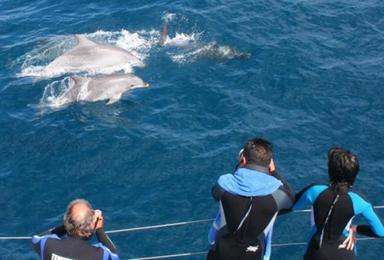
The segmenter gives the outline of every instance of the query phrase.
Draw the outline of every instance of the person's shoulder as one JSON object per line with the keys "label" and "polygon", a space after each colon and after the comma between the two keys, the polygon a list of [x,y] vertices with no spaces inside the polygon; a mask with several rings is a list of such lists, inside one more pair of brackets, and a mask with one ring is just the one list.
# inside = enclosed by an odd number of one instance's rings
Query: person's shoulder
{"label": "person's shoulder", "polygon": [[227,180],[229,178],[233,178],[233,175],[235,174],[229,173],[225,173],[227,174],[220,175],[218,179],[217,183],[219,183],[224,180]]}
{"label": "person's shoulder", "polygon": [[314,184],[316,183],[308,185],[308,187],[318,189],[324,189],[329,187],[329,185],[320,183],[321,184]]}
{"label": "person's shoulder", "polygon": [[62,240],[55,234],[48,234],[44,235],[35,235],[32,237],[32,241],[34,244],[38,243],[42,241],[53,240]]}
{"label": "person's shoulder", "polygon": [[355,191],[349,191],[348,194],[350,197],[352,201],[354,209],[356,214],[358,214],[365,210],[367,207],[371,206],[371,204],[362,193]]}
{"label": "person's shoulder", "polygon": [[317,199],[320,194],[328,188],[328,185],[320,184],[312,184],[304,188],[304,189],[306,196],[313,202]]}
{"label": "person's shoulder", "polygon": [[327,189],[330,186],[323,184],[312,184],[308,186],[308,191],[310,192],[319,193]]}
{"label": "person's shoulder", "polygon": [[353,190],[348,192],[349,196],[356,200],[363,201],[367,203],[369,203],[368,200],[364,194],[360,192]]}
{"label": "person's shoulder", "polygon": [[234,179],[234,175],[230,173],[226,173],[228,174],[224,174],[219,177],[216,184],[215,185],[220,187],[224,189],[228,184],[232,184]]}

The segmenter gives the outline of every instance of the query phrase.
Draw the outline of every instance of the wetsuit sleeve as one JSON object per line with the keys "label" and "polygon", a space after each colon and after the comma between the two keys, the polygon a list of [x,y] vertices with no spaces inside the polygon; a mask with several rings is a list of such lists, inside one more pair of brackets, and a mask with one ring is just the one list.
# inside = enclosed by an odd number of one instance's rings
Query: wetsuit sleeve
{"label": "wetsuit sleeve", "polygon": [[224,193],[225,192],[224,189],[223,189],[218,185],[220,184],[215,184],[212,188],[211,193],[213,198],[217,201],[219,201]]}
{"label": "wetsuit sleeve", "polygon": [[272,172],[271,175],[279,180],[283,183],[283,186],[279,188],[279,189],[284,191],[292,202],[293,203],[294,201],[295,193],[291,187],[290,186],[286,179],[281,175],[280,176],[279,172],[276,170]]}
{"label": "wetsuit sleeve", "polygon": [[354,193],[349,193],[352,199],[355,214],[362,214],[365,219],[367,220],[368,224],[369,225],[358,225],[357,228],[357,232],[360,234],[372,237],[384,237],[384,227],[381,220],[375,212],[371,204],[363,199],[361,197]]}
{"label": "wetsuit sleeve", "polygon": [[54,234],[58,236],[59,237],[61,237],[67,234],[66,230],[64,225],[56,227],[55,227],[43,232],[38,235],[41,236],[47,235],[51,234]]}
{"label": "wetsuit sleeve", "polygon": [[365,235],[363,236],[376,237],[383,237],[383,234],[379,235],[374,232],[374,230],[370,227],[372,226],[366,225],[358,225],[356,230],[358,234]]}
{"label": "wetsuit sleeve", "polygon": [[67,234],[67,232],[64,225],[56,227],[55,227],[51,229],[47,232],[50,232],[47,234],[54,234],[58,236],[59,237],[61,237]]}
{"label": "wetsuit sleeve", "polygon": [[117,254],[117,251],[115,246],[109,238],[107,234],[104,232],[103,228],[98,228],[96,231],[96,236],[99,242],[101,243],[111,251],[112,253]]}
{"label": "wetsuit sleeve", "polygon": [[278,207],[279,215],[284,214],[290,211],[291,206],[292,207],[294,200],[294,193],[290,186],[284,177],[280,175],[277,171],[275,171],[271,173],[271,175],[279,180],[283,183],[283,185],[279,187],[280,188],[271,194],[274,198]]}
{"label": "wetsuit sleeve", "polygon": [[32,243],[33,249],[40,255],[41,250],[40,245],[41,238],[48,235],[55,235],[59,237],[61,237],[67,234],[67,233],[65,228],[64,225],[56,227],[43,232],[38,235],[33,236]]}
{"label": "wetsuit sleeve", "polygon": [[384,237],[384,228],[382,222],[376,213],[371,205],[369,205],[362,213],[362,214],[366,219],[367,220],[369,225],[358,225],[357,228],[357,232],[360,234],[373,237]]}
{"label": "wetsuit sleeve", "polygon": [[301,198],[306,191],[315,185],[316,184],[311,184],[304,188],[300,191],[297,193],[296,192],[295,199],[295,203]]}
{"label": "wetsuit sleeve", "polygon": [[314,203],[317,198],[321,192],[325,190],[328,187],[325,185],[315,185],[311,184],[298,193],[295,198],[295,203],[292,209],[294,210],[305,209],[307,208]]}

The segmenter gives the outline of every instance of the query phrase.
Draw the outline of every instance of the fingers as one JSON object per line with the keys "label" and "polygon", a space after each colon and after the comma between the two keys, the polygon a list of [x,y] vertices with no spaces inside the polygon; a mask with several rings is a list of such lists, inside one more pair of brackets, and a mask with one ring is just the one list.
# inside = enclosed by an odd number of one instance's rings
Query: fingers
{"label": "fingers", "polygon": [[96,219],[101,218],[102,218],[102,212],[100,210],[96,209],[94,215]]}
{"label": "fingers", "polygon": [[346,244],[346,248],[347,250],[351,250],[351,246],[353,249],[353,245],[352,240],[354,239],[350,238],[346,241],[348,241]]}
{"label": "fingers", "polygon": [[348,236],[344,241],[339,247],[340,249],[343,248],[347,250],[353,250],[354,246],[354,242],[352,237]]}
{"label": "fingers", "polygon": [[342,246],[348,250],[353,250],[355,246],[356,238],[355,233],[356,235],[356,227],[352,226],[351,226],[349,230],[349,234],[345,241],[343,242]]}
{"label": "fingers", "polygon": [[349,250],[353,250],[355,245],[355,238],[352,237],[349,241],[347,245],[347,248],[345,249]]}
{"label": "fingers", "polygon": [[95,216],[94,214],[95,221],[95,225],[94,229],[103,228],[103,219],[102,212],[99,210],[95,210]]}

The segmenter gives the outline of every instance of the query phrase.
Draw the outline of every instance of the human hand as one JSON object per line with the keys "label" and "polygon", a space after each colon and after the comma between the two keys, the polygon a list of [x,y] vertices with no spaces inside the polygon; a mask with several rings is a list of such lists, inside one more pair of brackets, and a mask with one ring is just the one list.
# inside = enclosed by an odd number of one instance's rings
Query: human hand
{"label": "human hand", "polygon": [[349,230],[349,234],[348,237],[344,240],[343,244],[338,247],[340,247],[344,248],[348,250],[353,250],[355,246],[356,238],[356,226],[351,225]]}
{"label": "human hand", "polygon": [[273,159],[271,159],[269,166],[269,173],[273,173],[276,169],[275,164]]}
{"label": "human hand", "polygon": [[99,210],[95,210],[94,219],[94,228],[95,230],[101,228],[103,228],[103,219],[102,212]]}

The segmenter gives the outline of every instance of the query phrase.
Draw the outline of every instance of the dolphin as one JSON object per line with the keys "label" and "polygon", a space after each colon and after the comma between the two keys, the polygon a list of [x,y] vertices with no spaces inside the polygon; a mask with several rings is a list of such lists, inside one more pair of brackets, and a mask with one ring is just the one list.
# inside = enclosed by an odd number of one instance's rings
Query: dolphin
{"label": "dolphin", "polygon": [[[247,59],[251,56],[249,53],[243,52],[235,48],[228,46],[224,45],[220,45],[214,41],[209,43],[184,54],[188,57],[205,57],[218,60],[242,59]],[[179,47],[189,47],[187,44],[189,40],[182,42],[182,44],[178,43],[174,43],[168,34],[168,23],[165,21],[162,31],[160,35],[159,44],[162,48],[163,46],[168,45]]]}
{"label": "dolphin", "polygon": [[121,70],[130,71],[132,67],[144,67],[144,62],[126,50],[115,46],[96,43],[88,39],[82,35],[75,35],[78,43],[75,47],[66,52],[54,60],[43,69],[46,75],[59,75],[67,73],[88,72],[96,74],[97,73],[103,73],[107,74]]}
{"label": "dolphin", "polygon": [[63,94],[56,98],[56,104],[63,105],[78,101],[90,101],[92,102],[104,100],[108,100],[108,104],[112,104],[118,101],[125,92],[131,89],[147,87],[150,85],[140,78],[132,74],[116,74],[114,75],[110,75],[91,77],[70,76],[73,81],[68,88]]}
{"label": "dolphin", "polygon": [[251,54],[243,52],[235,48],[233,48],[229,46],[224,45],[220,45],[215,42],[212,42],[190,53],[190,55],[202,56],[219,60],[242,59],[246,59],[250,58]]}

